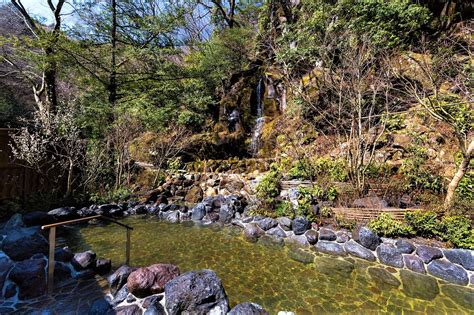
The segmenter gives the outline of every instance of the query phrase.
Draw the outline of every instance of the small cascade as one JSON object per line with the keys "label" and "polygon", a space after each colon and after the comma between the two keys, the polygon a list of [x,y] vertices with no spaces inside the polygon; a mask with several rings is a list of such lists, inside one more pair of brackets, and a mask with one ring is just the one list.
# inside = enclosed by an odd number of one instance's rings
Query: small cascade
{"label": "small cascade", "polygon": [[265,122],[263,103],[262,99],[262,95],[263,79],[260,79],[257,86],[256,91],[257,98],[256,105],[256,114],[257,112],[256,120],[254,128],[252,135],[250,147],[250,151],[253,156],[257,155],[260,148],[261,143],[261,136]]}

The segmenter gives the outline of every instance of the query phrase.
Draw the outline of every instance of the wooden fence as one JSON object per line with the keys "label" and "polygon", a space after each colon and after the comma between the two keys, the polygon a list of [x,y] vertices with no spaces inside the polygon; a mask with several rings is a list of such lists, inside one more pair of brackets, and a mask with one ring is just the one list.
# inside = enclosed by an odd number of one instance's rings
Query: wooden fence
{"label": "wooden fence", "polygon": [[36,192],[43,191],[47,186],[45,181],[34,171],[14,162],[11,157],[11,150],[9,146],[10,138],[9,134],[14,130],[4,128],[0,128],[0,200],[17,198],[24,199],[26,196]]}
{"label": "wooden fence", "polygon": [[409,211],[422,210],[418,209],[411,208],[407,209],[395,208],[381,208],[383,209],[377,208],[332,208],[335,215],[343,218],[349,220],[353,220],[359,222],[366,222],[377,217],[378,216],[383,213],[389,214],[397,220],[403,220],[405,213]]}

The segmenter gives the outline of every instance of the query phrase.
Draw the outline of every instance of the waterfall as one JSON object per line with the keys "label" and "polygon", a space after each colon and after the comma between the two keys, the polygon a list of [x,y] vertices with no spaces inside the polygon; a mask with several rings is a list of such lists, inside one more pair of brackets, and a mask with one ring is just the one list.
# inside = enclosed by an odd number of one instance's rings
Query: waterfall
{"label": "waterfall", "polygon": [[262,99],[262,93],[263,81],[264,80],[260,79],[257,86],[256,91],[257,98],[256,99],[256,112],[257,114],[254,128],[251,140],[250,151],[253,156],[257,155],[261,145],[260,140],[265,121],[263,104]]}

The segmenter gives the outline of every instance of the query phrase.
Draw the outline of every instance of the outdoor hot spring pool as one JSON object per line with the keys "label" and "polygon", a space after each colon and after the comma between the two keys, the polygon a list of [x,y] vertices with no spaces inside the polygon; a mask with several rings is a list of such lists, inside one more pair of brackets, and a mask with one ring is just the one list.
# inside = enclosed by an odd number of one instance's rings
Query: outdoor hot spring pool
{"label": "outdoor hot spring pool", "polygon": [[[180,224],[173,224],[135,217],[124,219],[123,222],[134,227],[132,234],[132,265],[148,265],[156,263],[169,263],[178,265],[182,273],[187,271],[201,269],[213,269],[222,280],[232,306],[239,303],[250,301],[260,304],[273,314],[281,310],[292,311],[299,314],[344,313],[415,313],[438,314],[474,314],[474,289],[447,284],[431,277],[414,275],[406,270],[402,275],[397,270],[355,259],[316,254],[314,263],[302,263],[291,258],[297,256],[305,257],[305,253],[290,246],[282,247],[248,243],[239,235],[240,230],[233,228],[218,229]],[[125,242],[125,230],[117,225],[112,224],[104,226],[75,227],[68,235],[66,242],[76,251],[92,249],[100,256],[110,258],[116,267],[124,262]],[[387,276],[387,271],[391,272],[393,276]]]}

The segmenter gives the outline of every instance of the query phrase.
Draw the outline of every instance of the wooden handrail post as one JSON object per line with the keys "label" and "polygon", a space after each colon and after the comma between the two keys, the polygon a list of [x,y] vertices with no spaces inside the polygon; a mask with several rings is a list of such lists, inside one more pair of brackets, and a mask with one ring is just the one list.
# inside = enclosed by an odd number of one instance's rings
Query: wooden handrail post
{"label": "wooden handrail post", "polygon": [[54,286],[54,278],[55,256],[56,234],[56,227],[51,227],[49,233],[49,251],[48,268],[48,272],[47,289],[48,295],[52,295],[53,294]]}
{"label": "wooden handrail post", "polygon": [[130,265],[130,249],[131,243],[130,245],[131,239],[131,231],[130,229],[126,229],[126,260],[125,264],[128,265]]}

